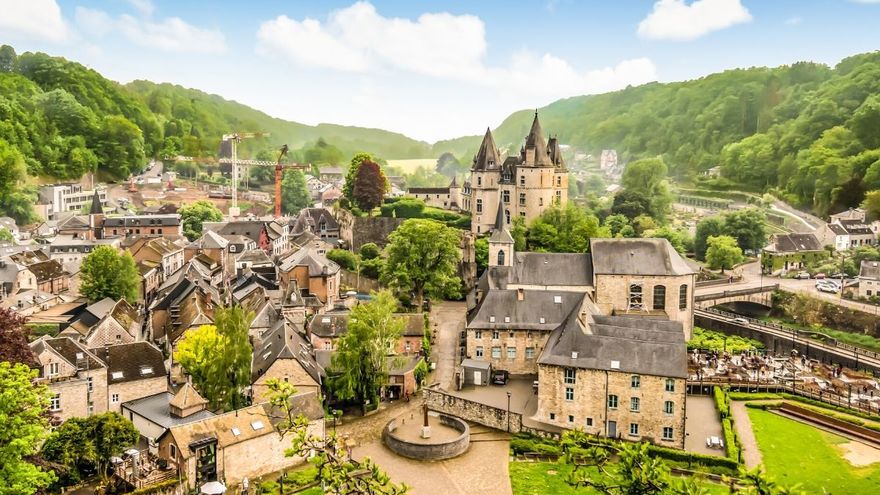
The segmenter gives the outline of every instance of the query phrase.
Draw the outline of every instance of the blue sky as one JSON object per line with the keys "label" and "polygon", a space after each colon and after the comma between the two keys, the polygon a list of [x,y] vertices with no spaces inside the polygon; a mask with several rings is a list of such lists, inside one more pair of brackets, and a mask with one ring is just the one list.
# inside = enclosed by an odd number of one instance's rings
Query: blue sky
{"label": "blue sky", "polygon": [[383,128],[428,141],[479,133],[487,126],[497,126],[511,111],[542,106],[563,97],[603,92],[655,80],[670,81],[689,79],[735,67],[772,66],[808,59],[833,65],[847,55],[880,49],[880,0],[715,0],[603,1],[549,0],[519,1],[272,1],[60,0],[0,0],[0,43],[11,43],[19,52],[38,50],[76,60],[120,82],[142,79],[181,84],[242,102],[275,116],[310,124],[325,122]]}

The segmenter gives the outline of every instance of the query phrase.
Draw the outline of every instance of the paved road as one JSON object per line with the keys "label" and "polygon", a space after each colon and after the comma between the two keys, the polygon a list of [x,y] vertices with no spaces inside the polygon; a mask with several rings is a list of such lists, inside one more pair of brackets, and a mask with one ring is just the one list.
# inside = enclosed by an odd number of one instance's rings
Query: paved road
{"label": "paved road", "polygon": [[430,318],[432,332],[436,332],[436,339],[432,348],[432,360],[438,363],[433,376],[429,379],[433,382],[439,382],[441,387],[447,390],[453,390],[454,371],[456,363],[456,356],[460,333],[465,327],[466,303],[462,302],[440,302],[433,305]]}

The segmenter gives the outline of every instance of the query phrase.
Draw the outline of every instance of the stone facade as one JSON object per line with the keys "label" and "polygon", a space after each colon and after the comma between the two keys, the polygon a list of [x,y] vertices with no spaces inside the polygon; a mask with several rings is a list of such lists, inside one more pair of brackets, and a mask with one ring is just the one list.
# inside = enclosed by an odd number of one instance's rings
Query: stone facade
{"label": "stone facade", "polygon": [[506,370],[512,374],[536,374],[537,359],[546,344],[550,332],[538,330],[479,330],[469,329],[467,333],[466,355],[478,360],[490,362],[493,369]]}
{"label": "stone facade", "polygon": [[122,382],[109,385],[105,394],[107,399],[106,406],[106,410],[114,412],[121,412],[121,405],[124,403],[163,392],[167,390],[168,385],[166,376],[164,374],[151,378]]}
{"label": "stone facade", "polygon": [[[690,339],[693,327],[693,321],[695,274],[672,276],[622,275],[595,275],[595,302],[602,314],[666,315],[670,320],[682,322],[685,333],[685,340]],[[642,309],[634,309],[635,300],[631,300],[630,290],[633,285],[640,285]],[[655,289],[659,298],[655,306]]]}
{"label": "stone facade", "polygon": [[[634,440],[650,440],[657,444],[684,449],[686,384],[684,378],[670,378],[611,371],[566,368],[557,366],[539,365],[538,408],[534,419],[564,428],[581,428],[589,434]],[[633,387],[635,381],[639,386]]]}
{"label": "stone facade", "polygon": [[268,380],[273,378],[287,382],[293,385],[299,393],[314,391],[320,397],[321,391],[320,385],[302,366],[296,359],[290,358],[279,358],[252,385],[253,403],[259,403],[269,401],[269,389],[266,383]]}
{"label": "stone facade", "polygon": [[37,360],[41,366],[41,376],[39,380],[47,384],[53,399],[50,405],[50,412],[61,421],[74,417],[86,417],[92,414],[99,414],[107,411],[107,381],[106,370],[103,366],[86,369],[82,366],[78,370],[76,365],[66,359],[49,346],[33,346]]}
{"label": "stone facade", "polygon": [[383,248],[387,243],[388,235],[399,227],[405,219],[386,217],[355,217],[348,211],[338,207],[333,210],[339,225],[339,236],[354,251],[358,251],[363,244],[374,243]]}

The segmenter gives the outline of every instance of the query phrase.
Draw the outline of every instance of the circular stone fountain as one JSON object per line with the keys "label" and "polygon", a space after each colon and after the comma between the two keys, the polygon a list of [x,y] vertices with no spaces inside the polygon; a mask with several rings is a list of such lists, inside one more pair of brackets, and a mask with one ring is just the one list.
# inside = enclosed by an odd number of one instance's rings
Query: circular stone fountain
{"label": "circular stone fountain", "polygon": [[453,458],[465,452],[469,446],[470,435],[468,423],[458,418],[444,414],[427,414],[426,409],[422,417],[399,417],[391,420],[383,430],[383,442],[396,454],[413,459],[429,461]]}

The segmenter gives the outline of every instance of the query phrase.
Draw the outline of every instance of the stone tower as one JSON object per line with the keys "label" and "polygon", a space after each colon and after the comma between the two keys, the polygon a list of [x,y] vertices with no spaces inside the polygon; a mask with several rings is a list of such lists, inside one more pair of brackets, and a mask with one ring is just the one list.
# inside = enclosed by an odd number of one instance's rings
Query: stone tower
{"label": "stone tower", "polygon": [[513,266],[514,244],[514,240],[507,229],[503,205],[499,202],[494,229],[488,242],[489,246],[489,253],[488,266]]}
{"label": "stone tower", "polygon": [[98,190],[95,188],[90,208],[89,217],[89,225],[92,230],[92,239],[99,239],[103,238],[103,226],[104,214]]}

